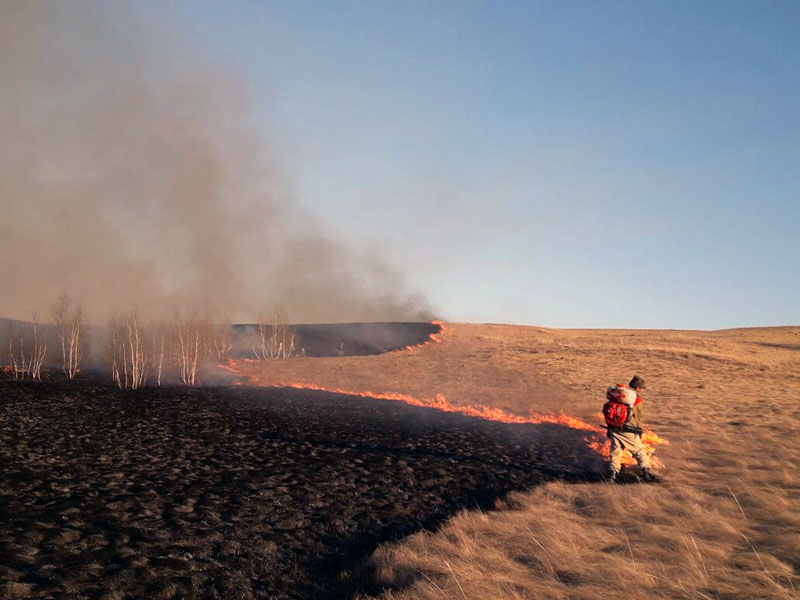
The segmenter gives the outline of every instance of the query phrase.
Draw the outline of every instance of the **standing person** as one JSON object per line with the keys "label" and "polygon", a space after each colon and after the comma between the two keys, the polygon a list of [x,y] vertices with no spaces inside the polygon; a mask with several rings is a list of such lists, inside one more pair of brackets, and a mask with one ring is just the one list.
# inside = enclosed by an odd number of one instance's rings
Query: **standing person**
{"label": "standing person", "polygon": [[607,395],[608,402],[604,405],[603,410],[607,426],[607,435],[610,440],[610,482],[616,482],[620,470],[623,450],[629,450],[639,465],[644,481],[649,482],[658,482],[658,477],[652,473],[649,456],[641,439],[643,422],[642,411],[642,400],[639,394],[645,387],[645,380],[636,374],[627,386],[619,385],[608,388]]}

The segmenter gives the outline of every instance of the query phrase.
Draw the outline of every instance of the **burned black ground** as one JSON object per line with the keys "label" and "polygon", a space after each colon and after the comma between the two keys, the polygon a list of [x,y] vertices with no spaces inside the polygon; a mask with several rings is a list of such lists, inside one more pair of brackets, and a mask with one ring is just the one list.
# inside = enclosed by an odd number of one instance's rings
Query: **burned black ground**
{"label": "burned black ground", "polygon": [[[304,324],[291,325],[291,333],[295,334],[295,352],[312,357],[373,355],[396,350],[425,342],[431,335],[440,333],[442,329],[440,324],[429,322],[371,322],[367,323]],[[237,358],[253,356],[252,346],[257,334],[255,325],[240,324],[232,326],[233,342],[233,356]],[[271,327],[267,325],[267,330],[271,332]]]}
{"label": "burned black ground", "polygon": [[297,390],[240,387],[154,388],[124,392],[108,386],[54,381],[34,384],[0,381],[0,594],[15,597],[93,598],[176,597],[345,598],[368,581],[347,576],[377,544],[435,524],[462,507],[489,506],[495,497],[555,477],[581,478],[596,465],[596,457],[587,450],[581,432],[554,425],[505,425],[387,401]]}

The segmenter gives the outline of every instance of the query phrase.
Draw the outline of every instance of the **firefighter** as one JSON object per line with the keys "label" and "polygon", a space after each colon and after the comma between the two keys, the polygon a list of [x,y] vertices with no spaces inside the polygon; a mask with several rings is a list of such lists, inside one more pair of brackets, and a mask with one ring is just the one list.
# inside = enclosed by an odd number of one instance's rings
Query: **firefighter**
{"label": "firefighter", "polygon": [[[641,439],[643,422],[642,413],[642,400],[639,394],[645,389],[645,380],[636,374],[627,386],[615,386],[609,389],[607,394],[609,401],[603,409],[606,416],[607,435],[610,440],[610,482],[616,482],[620,470],[622,456],[624,449],[630,451],[640,467],[643,480],[647,482],[658,482],[659,478],[652,472],[649,456]],[[618,409],[618,414],[613,413]]]}

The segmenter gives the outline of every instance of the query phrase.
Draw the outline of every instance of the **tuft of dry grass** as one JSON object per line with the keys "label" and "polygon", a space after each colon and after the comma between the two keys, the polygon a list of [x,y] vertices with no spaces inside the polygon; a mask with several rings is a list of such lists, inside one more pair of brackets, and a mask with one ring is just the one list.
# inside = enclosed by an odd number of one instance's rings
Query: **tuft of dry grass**
{"label": "tuft of dry grass", "polygon": [[288,361],[281,365],[250,365],[264,382],[304,381],[325,387],[403,393],[423,398],[442,393],[454,404],[468,406],[483,404],[518,413],[558,411],[590,419],[598,412],[606,385],[626,381],[635,373],[646,378],[645,421],[672,444],[658,449],[669,481],[660,485],[571,484],[556,482],[509,496],[490,512],[463,511],[434,532],[421,532],[402,541],[377,548],[368,565],[385,590],[383,600],[462,598],[593,599],[610,593],[631,598],[800,598],[800,327],[745,329],[712,332],[644,330],[560,330],[502,325],[449,324],[442,341],[409,353],[364,357]]}
{"label": "tuft of dry grass", "polygon": [[[791,566],[780,560],[763,545],[760,552],[751,544],[737,518],[736,509],[728,504],[712,505],[704,494],[681,486],[596,486],[553,483],[524,494],[513,494],[497,511],[481,514],[464,511],[436,532],[422,532],[398,544],[382,546],[369,560],[380,583],[398,591],[388,591],[381,596],[388,599],[454,597],[475,598],[501,597],[516,598],[595,598],[604,589],[635,598],[791,598],[797,581]],[[435,583],[437,593],[425,592]]]}

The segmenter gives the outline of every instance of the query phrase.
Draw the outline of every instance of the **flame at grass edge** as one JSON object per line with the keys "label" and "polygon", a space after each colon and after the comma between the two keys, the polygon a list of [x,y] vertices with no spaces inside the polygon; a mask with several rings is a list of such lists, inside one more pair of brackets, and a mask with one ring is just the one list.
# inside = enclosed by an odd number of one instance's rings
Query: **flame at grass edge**
{"label": "flame at grass edge", "polygon": [[434,333],[430,333],[425,341],[418,344],[412,344],[396,350],[393,350],[389,353],[412,353],[419,348],[442,342],[442,337],[447,329],[443,321],[434,320],[430,322],[431,325],[435,325],[439,327],[439,331]]}
{"label": "flame at grass edge", "polygon": [[[610,456],[610,441],[604,438],[606,431],[604,427],[591,424],[579,418],[562,413],[556,414],[545,414],[531,411],[527,417],[485,405],[471,406],[457,406],[448,401],[444,395],[438,393],[430,398],[417,398],[408,394],[379,392],[368,390],[357,391],[338,388],[327,388],[310,382],[263,382],[258,375],[242,373],[236,360],[228,360],[226,364],[219,364],[220,367],[240,377],[246,378],[246,384],[258,387],[280,387],[321,391],[365,398],[404,402],[413,406],[431,408],[445,412],[450,412],[487,420],[515,424],[537,424],[550,423],[588,432],[584,440],[591,450],[608,460]],[[648,430],[643,433],[642,440],[655,468],[662,468],[663,464],[655,456],[655,446],[669,444],[667,440]],[[626,449],[621,463],[627,466],[635,464],[633,456]]]}

